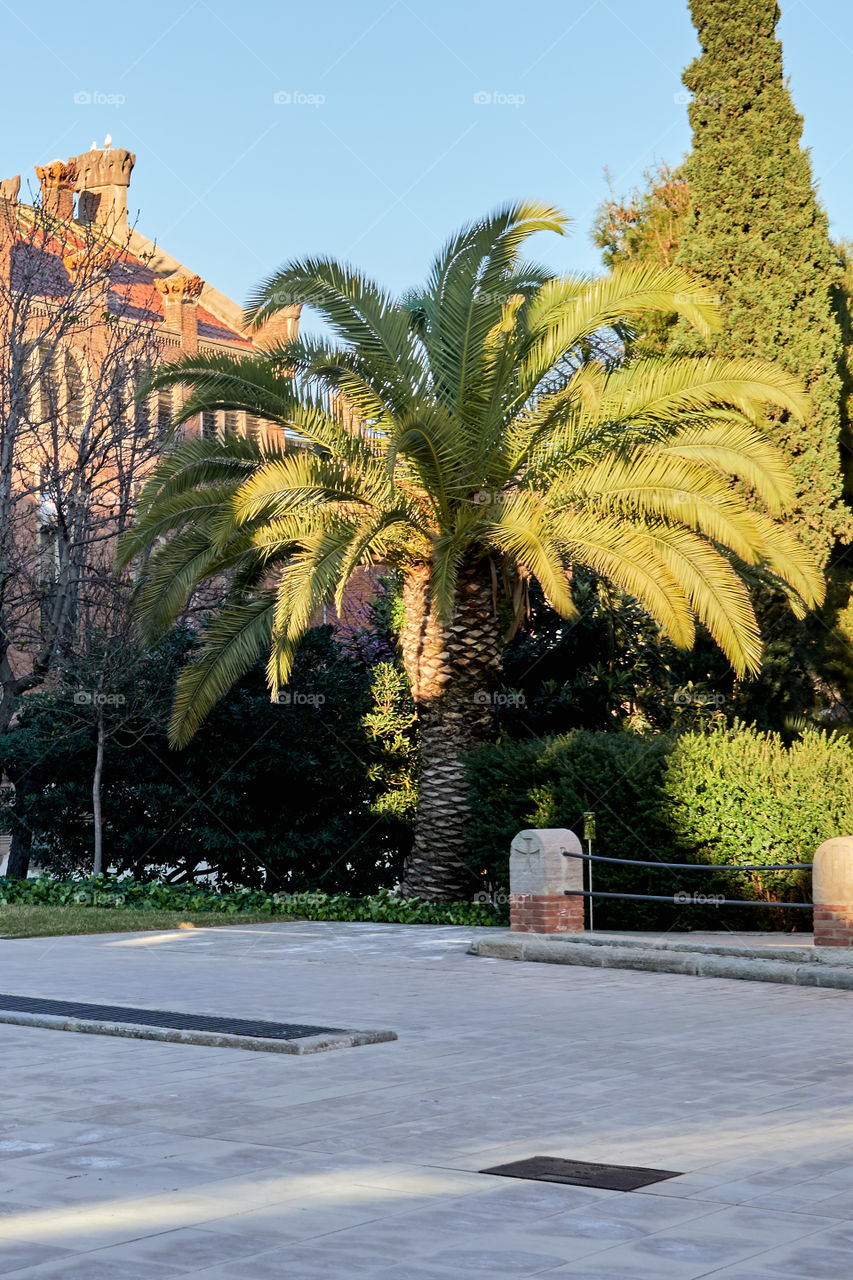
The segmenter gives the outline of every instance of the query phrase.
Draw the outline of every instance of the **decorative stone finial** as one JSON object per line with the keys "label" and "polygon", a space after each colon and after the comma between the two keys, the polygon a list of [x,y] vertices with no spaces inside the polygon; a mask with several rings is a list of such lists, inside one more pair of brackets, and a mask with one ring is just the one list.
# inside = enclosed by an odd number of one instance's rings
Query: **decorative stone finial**
{"label": "decorative stone finial", "polygon": [[75,159],[71,158],[66,161],[57,159],[43,166],[35,165],[35,170],[41,186],[42,206],[46,213],[62,220],[68,220],[73,216],[74,206],[74,186],[76,175]]}
{"label": "decorative stone finial", "polygon": [[20,189],[20,185],[21,179],[19,174],[13,177],[0,180],[0,200],[4,200],[10,203],[17,203]]}
{"label": "decorative stone finial", "polygon": [[74,284],[79,278],[99,272],[106,274],[114,259],[112,254],[106,249],[94,251],[87,249],[80,249],[64,254],[62,260],[70,279]]}
{"label": "decorative stone finial", "polygon": [[81,222],[96,223],[107,228],[110,232],[125,229],[127,225],[127,193],[131,172],[135,163],[135,154],[115,147],[84,152],[76,158],[76,188],[79,193],[79,215]]}
{"label": "decorative stone finial", "polygon": [[263,325],[259,330],[253,330],[249,333],[255,345],[265,348],[269,348],[287,344],[296,341],[298,337],[301,308],[301,304],[291,304],[279,308]]}
{"label": "decorative stone finial", "polygon": [[178,274],[165,278],[159,278],[155,280],[155,286],[167,302],[192,302],[197,301],[201,293],[204,283],[198,275],[188,276]]}
{"label": "decorative stone finial", "polygon": [[135,155],[127,150],[111,148],[85,152],[76,158],[77,191],[90,191],[94,189],[112,186],[129,187],[131,172],[135,163]]}
{"label": "decorative stone finial", "polygon": [[66,161],[57,159],[43,166],[35,165],[35,171],[43,190],[70,186],[74,185],[77,175],[76,163],[74,158],[70,158]]}

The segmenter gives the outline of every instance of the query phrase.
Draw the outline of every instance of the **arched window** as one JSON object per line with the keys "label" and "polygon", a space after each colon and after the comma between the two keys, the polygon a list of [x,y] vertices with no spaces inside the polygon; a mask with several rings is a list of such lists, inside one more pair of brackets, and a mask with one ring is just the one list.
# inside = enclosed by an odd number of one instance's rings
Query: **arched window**
{"label": "arched window", "polygon": [[171,427],[173,407],[172,402],[172,392],[170,388],[160,390],[157,394],[157,425],[159,430],[166,431]]}
{"label": "arched window", "polygon": [[39,423],[61,425],[71,435],[76,435],[82,429],[85,417],[86,399],[85,383],[80,361],[69,351],[46,351],[37,345],[33,348],[30,358],[30,374],[33,392],[32,406]]}
{"label": "arched window", "polygon": [[82,429],[84,421],[85,407],[85,388],[82,372],[78,362],[71,353],[67,351],[64,361],[65,420],[70,434],[76,436]]}

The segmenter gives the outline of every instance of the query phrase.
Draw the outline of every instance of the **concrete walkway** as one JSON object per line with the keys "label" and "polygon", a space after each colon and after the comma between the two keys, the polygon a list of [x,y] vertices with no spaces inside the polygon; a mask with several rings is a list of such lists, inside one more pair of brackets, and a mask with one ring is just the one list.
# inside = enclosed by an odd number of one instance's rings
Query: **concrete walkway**
{"label": "concrete walkway", "polygon": [[[0,1026],[4,1084],[0,1137],[0,1274],[68,1280],[117,1280],[200,1275],[212,1280],[329,1280],[563,1276],[589,1280],[818,1280],[853,1276],[853,993],[638,972],[509,963],[466,955],[471,938],[497,934],[487,930],[298,923],[170,933],[8,941],[0,944],[5,992],[327,1024],[394,1027],[399,1041],[301,1058]],[[533,1154],[684,1170],[684,1176],[630,1194],[501,1179],[477,1170]]]}

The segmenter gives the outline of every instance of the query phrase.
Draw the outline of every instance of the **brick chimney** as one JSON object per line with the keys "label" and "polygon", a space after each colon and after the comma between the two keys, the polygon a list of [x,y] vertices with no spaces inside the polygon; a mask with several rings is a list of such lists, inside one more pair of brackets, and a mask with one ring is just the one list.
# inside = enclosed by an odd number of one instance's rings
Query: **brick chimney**
{"label": "brick chimney", "polygon": [[263,325],[259,330],[249,330],[248,334],[256,345],[265,348],[275,347],[295,341],[298,337],[301,304],[291,304],[283,307],[275,312]]}
{"label": "brick chimney", "polygon": [[76,174],[76,163],[73,157],[66,161],[55,160],[46,165],[34,167],[41,186],[42,206],[46,212],[63,221],[69,221],[74,215],[74,198]]}
{"label": "brick chimney", "polygon": [[18,213],[17,204],[20,185],[20,176],[0,180],[0,290],[4,291],[8,289],[10,283],[12,264],[12,258],[18,225]]}
{"label": "brick chimney", "polygon": [[115,148],[90,150],[76,157],[76,189],[79,193],[78,210],[79,220],[84,223],[94,223],[104,228],[112,235],[127,230],[127,193],[132,169],[135,163],[135,155],[127,150]]}
{"label": "brick chimney", "polygon": [[198,302],[204,283],[198,275],[188,276],[176,274],[169,277],[155,280],[155,286],[163,298],[164,322],[167,328],[176,332],[180,337],[182,354],[196,354],[198,350]]}

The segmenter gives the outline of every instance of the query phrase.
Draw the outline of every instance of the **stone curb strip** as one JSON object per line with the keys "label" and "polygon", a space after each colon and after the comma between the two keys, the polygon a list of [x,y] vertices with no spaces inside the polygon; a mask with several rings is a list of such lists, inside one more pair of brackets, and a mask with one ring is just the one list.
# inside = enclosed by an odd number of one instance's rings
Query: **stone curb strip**
{"label": "stone curb strip", "polygon": [[[735,947],[725,950],[680,944],[656,946],[638,942],[576,940],[565,937],[538,937],[509,935],[504,938],[492,938],[475,941],[469,949],[469,954],[489,958],[529,961],[609,969],[626,969],[838,989],[853,990],[853,956],[847,964],[831,963],[824,958],[827,948],[813,953],[807,948],[792,948],[793,955],[786,959],[779,956],[780,949],[775,949],[775,958],[769,958],[770,948]],[[829,952],[832,960],[840,960],[836,947]]]}
{"label": "stone curb strip", "polygon": [[101,1022],[56,1015],[15,1012],[0,1010],[0,1023],[89,1034],[124,1037],[165,1042],[298,1055],[303,1055],[341,1048],[355,1047],[397,1040],[397,1034],[392,1031],[344,1031],[289,1040],[279,1040],[222,1033],[155,1027],[129,1023]]}

